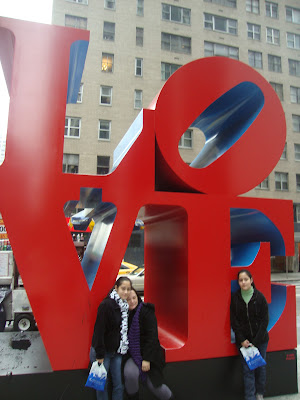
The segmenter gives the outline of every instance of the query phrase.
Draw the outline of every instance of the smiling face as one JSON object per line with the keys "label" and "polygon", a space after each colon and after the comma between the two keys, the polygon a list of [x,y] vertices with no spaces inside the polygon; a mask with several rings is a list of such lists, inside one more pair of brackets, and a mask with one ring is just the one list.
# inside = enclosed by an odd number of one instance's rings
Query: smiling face
{"label": "smiling face", "polygon": [[129,305],[129,310],[132,310],[136,308],[138,304],[138,298],[134,290],[131,290],[128,297],[127,301]]}
{"label": "smiling face", "polygon": [[124,280],[119,286],[115,285],[115,289],[117,293],[120,297],[123,300],[127,300],[130,292],[131,292],[131,284],[129,280]]}
{"label": "smiling face", "polygon": [[239,274],[238,281],[239,285],[242,290],[249,290],[253,281],[253,279],[249,277],[247,273],[245,272],[243,272]]}

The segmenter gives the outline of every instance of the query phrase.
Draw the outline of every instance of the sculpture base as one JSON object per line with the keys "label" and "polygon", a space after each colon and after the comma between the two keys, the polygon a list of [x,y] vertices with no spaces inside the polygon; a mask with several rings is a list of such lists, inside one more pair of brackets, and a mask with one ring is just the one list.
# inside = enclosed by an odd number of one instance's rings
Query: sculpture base
{"label": "sculpture base", "polygon": [[[169,363],[164,370],[166,384],[171,388],[177,400],[194,399],[207,399],[238,400],[243,397],[243,383],[239,357],[229,357],[225,358]],[[4,376],[0,377],[0,392],[5,400],[30,399],[36,399],[51,400],[55,399],[74,400],[95,400],[95,390],[84,387],[88,374],[88,370],[69,370],[49,373],[16,375]],[[292,350],[267,353],[267,385],[265,397],[298,393],[297,370],[297,350]],[[152,396],[142,386],[143,400],[154,400]]]}

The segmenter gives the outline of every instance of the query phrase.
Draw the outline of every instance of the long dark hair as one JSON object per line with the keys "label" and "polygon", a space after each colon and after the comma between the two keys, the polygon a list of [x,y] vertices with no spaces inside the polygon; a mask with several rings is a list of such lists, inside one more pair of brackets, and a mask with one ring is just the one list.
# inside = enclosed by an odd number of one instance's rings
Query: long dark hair
{"label": "long dark hair", "polygon": [[132,283],[130,279],[131,278],[129,278],[126,276],[122,276],[118,278],[114,285],[114,288],[116,285],[118,289],[120,285],[121,286],[124,281],[128,281],[130,284],[132,290]]}
{"label": "long dark hair", "polygon": [[116,285],[117,287],[118,289],[122,284],[122,283],[126,281],[130,283],[131,290],[132,288],[132,283],[130,279],[126,276],[122,276],[120,277],[119,277],[113,286],[108,293],[108,295],[107,295],[108,297],[115,288]]}
{"label": "long dark hair", "polygon": [[251,279],[252,279],[252,281],[251,285],[252,285],[254,289],[255,287],[255,286],[253,278],[251,272],[247,269],[243,269],[239,271],[237,275],[237,282],[239,282],[239,277],[241,273],[246,273],[247,276]]}

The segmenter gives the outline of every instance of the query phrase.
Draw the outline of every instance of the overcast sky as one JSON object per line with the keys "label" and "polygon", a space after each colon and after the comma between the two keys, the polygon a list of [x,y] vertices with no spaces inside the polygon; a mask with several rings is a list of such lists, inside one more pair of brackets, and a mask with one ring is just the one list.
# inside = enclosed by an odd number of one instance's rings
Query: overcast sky
{"label": "overcast sky", "polygon": [[[30,21],[51,24],[52,8],[53,0],[0,0],[0,16]],[[3,74],[1,62],[0,63],[0,164],[4,161],[1,158],[1,144],[6,137],[8,109],[9,105],[9,99]]]}

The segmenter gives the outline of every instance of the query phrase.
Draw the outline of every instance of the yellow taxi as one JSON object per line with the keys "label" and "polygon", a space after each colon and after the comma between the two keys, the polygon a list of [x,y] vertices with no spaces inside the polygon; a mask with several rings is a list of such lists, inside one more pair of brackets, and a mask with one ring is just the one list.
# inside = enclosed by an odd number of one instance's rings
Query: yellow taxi
{"label": "yellow taxi", "polygon": [[128,274],[137,268],[137,265],[132,264],[127,262],[123,260],[121,264],[121,266],[119,270],[118,277],[123,275],[127,275]]}

